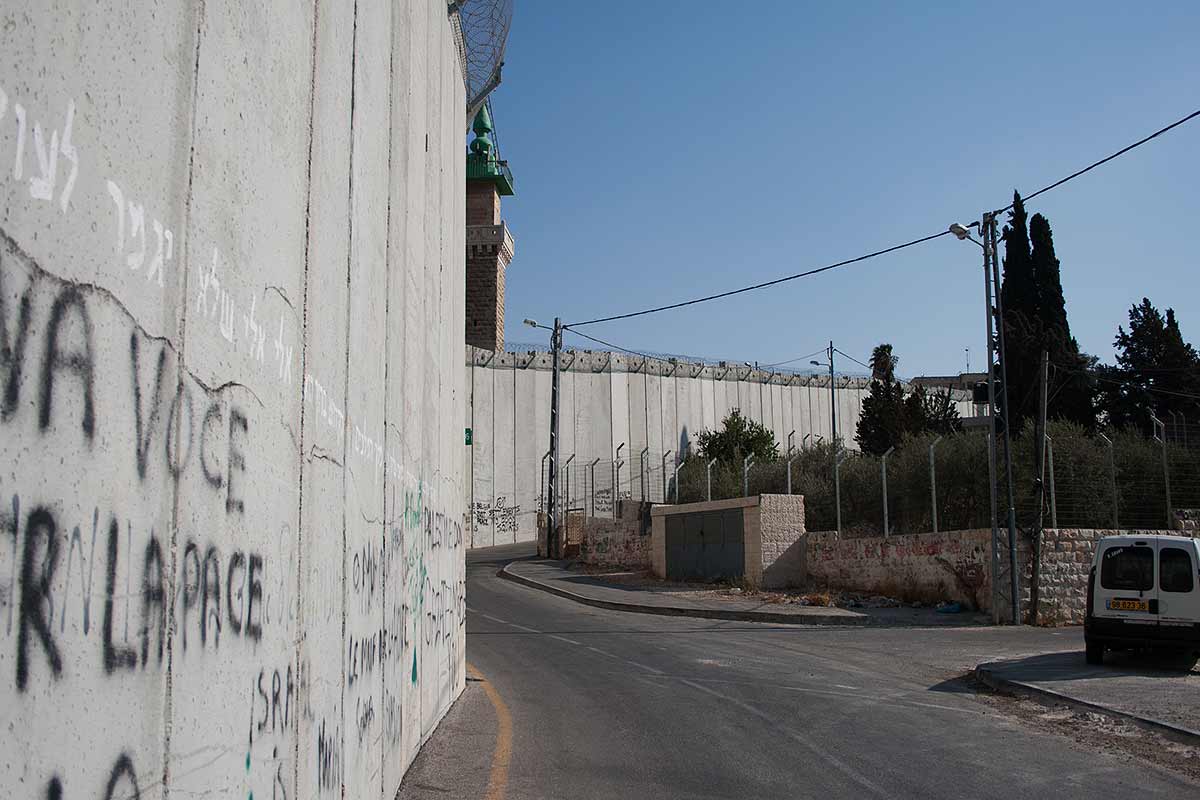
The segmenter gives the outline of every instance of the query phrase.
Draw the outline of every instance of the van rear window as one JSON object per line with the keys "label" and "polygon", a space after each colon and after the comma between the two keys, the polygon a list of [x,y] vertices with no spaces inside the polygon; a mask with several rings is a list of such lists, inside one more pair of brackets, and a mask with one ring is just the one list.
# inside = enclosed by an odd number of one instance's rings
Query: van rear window
{"label": "van rear window", "polygon": [[1167,592],[1191,592],[1193,588],[1193,575],[1194,571],[1188,551],[1181,548],[1171,547],[1163,547],[1160,552],[1160,589]]}
{"label": "van rear window", "polygon": [[1153,573],[1154,551],[1151,547],[1119,546],[1107,549],[1103,555],[1101,565],[1101,586],[1106,589],[1128,591],[1145,591],[1154,588]]}

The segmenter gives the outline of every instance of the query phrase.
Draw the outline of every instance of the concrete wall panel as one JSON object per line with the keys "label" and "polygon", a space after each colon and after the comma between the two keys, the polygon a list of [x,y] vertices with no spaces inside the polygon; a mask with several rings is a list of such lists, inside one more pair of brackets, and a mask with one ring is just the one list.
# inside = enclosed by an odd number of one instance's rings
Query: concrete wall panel
{"label": "concrete wall panel", "polygon": [[515,541],[515,529],[511,515],[506,515],[503,510],[515,506],[517,471],[516,451],[518,442],[516,424],[516,370],[511,366],[512,356],[506,353],[504,365],[494,370],[493,399],[494,404],[493,455],[494,472],[493,477],[493,499],[486,512],[490,515],[495,545],[508,544]]}
{"label": "concrete wall panel", "polygon": [[[547,374],[519,366],[515,369],[515,434],[516,438],[515,457],[514,496],[508,507],[500,510],[505,519],[504,528],[514,524],[513,537],[516,541],[528,541],[536,538],[536,517],[539,498],[541,473],[541,458],[545,451],[543,441],[547,435],[545,429],[538,426],[537,406],[543,404],[539,402],[537,391],[538,376]],[[529,359],[525,356],[521,364],[527,363]]]}
{"label": "concrete wall panel", "polygon": [[638,500],[645,500],[645,477],[642,450],[647,447],[647,377],[643,367],[642,371],[628,374],[629,402],[629,430],[630,442],[628,450],[628,472],[630,477],[631,497]]}
{"label": "concrete wall panel", "polygon": [[[2,700],[15,734],[0,761],[0,791],[16,796],[393,796],[406,767],[463,685],[463,409],[468,374],[462,369],[464,88],[444,5],[363,1],[353,8],[287,4],[18,4],[0,31],[0,323],[26,343],[15,411],[0,419],[0,483],[7,487],[2,525],[16,534],[0,565],[23,602],[0,659],[11,678]],[[13,591],[0,598],[13,620]]]}
{"label": "concrete wall panel", "polygon": [[497,369],[476,364],[472,374],[473,444],[471,449],[473,481],[473,491],[471,495],[470,541],[473,547],[490,546],[496,544],[492,518],[489,510],[493,507],[495,496],[495,422],[496,406],[494,394],[494,385]]}

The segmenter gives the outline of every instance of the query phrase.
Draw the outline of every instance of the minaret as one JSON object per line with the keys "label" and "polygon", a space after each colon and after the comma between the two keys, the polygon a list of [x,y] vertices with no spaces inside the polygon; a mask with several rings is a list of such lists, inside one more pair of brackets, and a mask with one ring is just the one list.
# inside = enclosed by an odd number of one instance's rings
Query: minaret
{"label": "minaret", "polygon": [[476,115],[473,125],[475,136],[467,156],[466,183],[466,344],[493,351],[504,351],[504,333],[505,271],[513,256],[513,240],[501,217],[500,197],[514,194],[512,177],[506,161],[499,160],[490,137],[494,127],[486,103]]}

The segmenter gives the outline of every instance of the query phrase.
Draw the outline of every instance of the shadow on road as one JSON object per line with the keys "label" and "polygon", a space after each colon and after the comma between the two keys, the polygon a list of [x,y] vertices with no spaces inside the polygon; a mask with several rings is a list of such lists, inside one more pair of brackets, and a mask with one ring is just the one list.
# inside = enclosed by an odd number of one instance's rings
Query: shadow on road
{"label": "shadow on road", "polygon": [[1086,663],[1083,650],[1042,654],[1004,662],[998,665],[1005,676],[1025,681],[1044,682],[1057,682],[1081,679],[1096,679],[1134,677],[1176,677],[1200,674],[1197,670],[1197,659],[1189,655],[1166,652],[1135,653],[1127,652],[1111,652],[1106,655],[1104,665],[1090,665]]}

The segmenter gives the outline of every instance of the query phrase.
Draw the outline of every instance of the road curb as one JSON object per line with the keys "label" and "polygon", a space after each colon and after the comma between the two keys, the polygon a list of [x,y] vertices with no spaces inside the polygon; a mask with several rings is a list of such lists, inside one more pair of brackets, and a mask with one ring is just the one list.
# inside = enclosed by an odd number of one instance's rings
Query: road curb
{"label": "road curb", "polygon": [[838,615],[806,615],[801,618],[797,615],[765,611],[751,611],[691,608],[687,607],[650,605],[598,599],[572,592],[510,571],[508,563],[500,569],[498,576],[521,585],[536,589],[586,605],[610,610],[664,616],[678,616],[732,621],[761,622],[802,626],[865,626],[870,619],[864,615],[849,617]]}
{"label": "road curb", "polygon": [[974,676],[985,685],[998,692],[1043,700],[1049,699],[1078,709],[1098,713],[1125,721],[1147,730],[1159,733],[1175,741],[1192,746],[1200,746],[1200,732],[1152,718],[1125,712],[1025,682],[1000,677],[993,672],[997,662],[978,664],[973,671]]}

